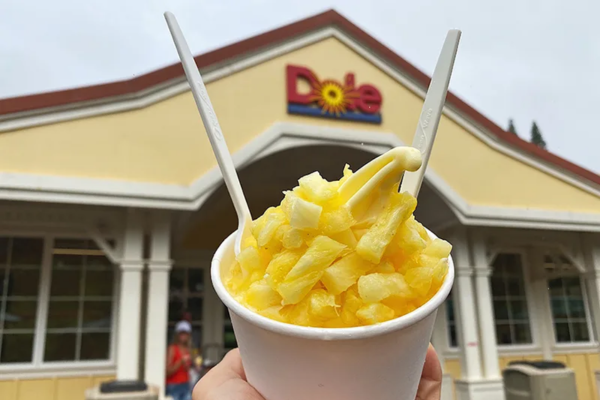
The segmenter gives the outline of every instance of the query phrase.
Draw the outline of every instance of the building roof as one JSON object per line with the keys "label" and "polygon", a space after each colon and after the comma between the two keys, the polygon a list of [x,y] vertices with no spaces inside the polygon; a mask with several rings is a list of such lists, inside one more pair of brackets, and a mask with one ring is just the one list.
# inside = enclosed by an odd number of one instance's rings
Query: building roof
{"label": "building roof", "polygon": [[[321,29],[331,26],[337,27],[367,47],[373,52],[425,88],[429,86],[431,78],[413,65],[335,11],[331,10],[195,57],[196,65],[203,70],[210,69],[240,56],[258,52],[282,42]],[[86,103],[109,102],[111,98],[132,95],[183,77],[184,73],[180,62],[132,79],[92,86],[4,99],[0,99],[0,118],[15,114],[34,112],[45,112],[57,107],[83,107]],[[448,92],[446,103],[499,139],[525,152],[531,156],[565,170],[596,185],[600,185],[600,175],[588,170],[550,152],[540,148],[503,129],[452,93]]]}

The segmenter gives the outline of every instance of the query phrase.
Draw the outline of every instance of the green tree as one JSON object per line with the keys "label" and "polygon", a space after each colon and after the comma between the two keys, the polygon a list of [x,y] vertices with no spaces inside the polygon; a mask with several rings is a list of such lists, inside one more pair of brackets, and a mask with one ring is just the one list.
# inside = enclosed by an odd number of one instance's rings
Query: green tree
{"label": "green tree", "polygon": [[547,145],[535,121],[534,121],[532,125],[531,132],[531,137],[530,142],[543,149],[546,149]]}
{"label": "green tree", "polygon": [[516,129],[514,125],[513,119],[509,119],[509,123],[507,131],[516,135],[518,135],[516,131]]}

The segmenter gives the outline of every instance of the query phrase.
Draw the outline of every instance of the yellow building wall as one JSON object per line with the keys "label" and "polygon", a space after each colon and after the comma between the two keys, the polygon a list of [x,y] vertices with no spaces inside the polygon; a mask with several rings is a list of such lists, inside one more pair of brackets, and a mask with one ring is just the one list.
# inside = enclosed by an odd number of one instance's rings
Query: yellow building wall
{"label": "yellow building wall", "polygon": [[85,390],[96,386],[105,381],[113,380],[115,376],[105,375],[99,376],[63,377],[28,379],[0,380],[0,400],[84,400]]}
{"label": "yellow building wall", "polygon": [[[578,395],[578,400],[600,400],[595,378],[595,371],[600,370],[600,355],[597,353],[574,353],[570,354],[555,355],[554,360],[564,363],[569,367],[573,369],[575,373]],[[499,358],[500,369],[504,370],[511,361],[529,360],[531,361],[540,359],[540,355],[516,355],[514,356],[503,356]],[[455,379],[459,379],[461,371],[460,367],[460,363],[458,359],[447,359],[444,364],[444,371],[449,374]]]}
{"label": "yellow building wall", "polygon": [[[330,38],[210,83],[207,87],[231,151],[237,151],[277,121],[285,121],[371,131],[395,132],[404,143],[411,143],[422,104],[422,100],[372,64],[336,39]],[[66,176],[75,176],[187,185],[200,177],[216,164],[192,97],[188,92],[143,109],[71,121],[0,134],[0,171]],[[456,191],[471,204],[599,213],[599,198],[493,150],[447,117],[443,117],[430,165]],[[287,115],[284,68],[288,63],[308,66],[321,78],[343,80],[345,73],[354,71],[357,84],[368,83],[376,85],[383,93],[382,125]]]}

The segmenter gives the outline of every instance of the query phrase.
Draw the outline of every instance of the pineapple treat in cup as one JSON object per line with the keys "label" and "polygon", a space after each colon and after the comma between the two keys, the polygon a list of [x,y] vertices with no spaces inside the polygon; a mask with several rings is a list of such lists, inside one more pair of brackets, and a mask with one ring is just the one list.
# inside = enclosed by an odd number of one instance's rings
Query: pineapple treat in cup
{"label": "pineapple treat in cup", "polygon": [[252,236],[246,239],[238,256],[234,254],[235,233],[226,239],[216,252],[212,266],[212,278],[217,294],[229,309],[248,381],[268,400],[414,400],[437,309],[447,296],[452,285],[454,273],[449,243],[437,238],[412,216],[418,201],[408,193],[398,193],[399,180],[405,170],[414,171],[420,167],[420,154],[409,148],[396,148],[376,159],[354,174],[347,165],[340,181],[328,182],[316,172],[301,178],[297,187],[287,193],[279,206],[270,208],[253,223]]}

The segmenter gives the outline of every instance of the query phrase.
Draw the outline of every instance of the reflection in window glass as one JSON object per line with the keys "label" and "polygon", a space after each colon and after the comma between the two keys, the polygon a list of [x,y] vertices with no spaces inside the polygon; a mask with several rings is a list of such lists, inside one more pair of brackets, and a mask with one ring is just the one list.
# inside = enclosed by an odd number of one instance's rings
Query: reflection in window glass
{"label": "reflection in window glass", "polygon": [[192,325],[192,343],[194,348],[200,348],[202,344],[202,332],[204,289],[204,269],[196,267],[191,267],[176,265],[171,269],[169,283],[168,331],[167,337],[169,342],[172,341],[175,326],[177,322],[183,319],[189,319]]}
{"label": "reflection in window glass", "polygon": [[491,279],[491,287],[493,300],[494,313],[496,328],[497,343],[501,345],[522,344],[527,344],[532,343],[531,330],[528,311],[527,297],[525,292],[524,275],[521,258],[520,254],[510,254],[504,253],[497,256],[493,264],[493,273]]}
{"label": "reflection in window glass", "polygon": [[452,289],[446,301],[446,312],[448,331],[448,339],[449,347],[453,348],[458,347],[458,341],[456,323],[454,303],[453,296],[453,292]]}
{"label": "reflection in window glass", "polygon": [[54,244],[53,250],[47,326],[43,361],[108,360],[110,355],[110,339],[112,327],[114,280],[114,266],[91,240],[69,239],[57,239]]}
{"label": "reflection in window glass", "polygon": [[223,340],[225,351],[228,351],[237,347],[237,341],[233,329],[229,313],[229,311],[224,304],[224,313],[223,317],[224,323],[224,336]]}
{"label": "reflection in window glass", "polygon": [[0,237],[0,364],[7,363],[28,363],[32,361],[35,329],[38,304],[38,298],[44,243],[43,238],[30,238],[20,237],[16,238]]}
{"label": "reflection in window glass", "polygon": [[9,363],[16,363],[31,362],[33,354],[33,343],[34,333],[8,333],[5,331],[2,336],[2,345],[0,348],[0,364]]}
{"label": "reflection in window glass", "polygon": [[549,293],[555,332],[556,343],[587,342],[590,340],[585,304],[581,284],[580,278],[576,277],[565,277],[549,280]]}

